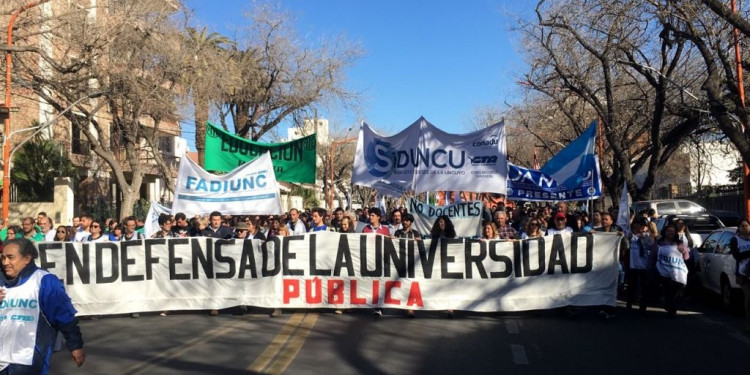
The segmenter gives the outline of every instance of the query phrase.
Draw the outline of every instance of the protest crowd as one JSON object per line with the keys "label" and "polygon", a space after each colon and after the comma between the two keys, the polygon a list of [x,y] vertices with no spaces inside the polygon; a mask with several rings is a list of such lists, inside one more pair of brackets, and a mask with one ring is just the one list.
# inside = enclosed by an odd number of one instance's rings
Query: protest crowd
{"label": "protest crowd", "polygon": [[[446,216],[437,217],[429,233],[420,233],[413,227],[414,217],[403,206],[384,213],[377,206],[353,210],[338,208],[332,212],[319,207],[305,210],[292,209],[281,215],[224,215],[215,211],[207,215],[188,218],[182,212],[175,215],[161,214],[158,219],[159,230],[151,234],[151,238],[206,237],[225,239],[257,239],[264,242],[267,238],[300,235],[310,232],[327,231],[346,233],[370,233],[413,240],[463,237],[490,240],[517,241],[564,233],[614,232],[622,236],[619,259],[624,273],[625,299],[629,310],[636,304],[642,312],[650,305],[658,304],[660,297],[669,317],[675,317],[678,304],[687,283],[687,275],[676,274],[658,265],[659,251],[676,250],[691,270],[695,266],[689,250],[695,247],[683,221],[667,225],[657,233],[654,210],[631,213],[630,233],[626,233],[613,222],[618,215],[616,207],[607,212],[594,211],[592,216],[586,210],[573,211],[566,202],[558,202],[555,207],[544,205],[534,207],[529,205],[506,209],[502,204],[492,211],[484,207],[481,235],[457,233],[450,218]],[[144,239],[144,218],[126,217],[119,221],[111,218],[99,219],[86,214],[74,218],[72,225],[60,225],[55,228],[50,217],[41,211],[36,218],[25,217],[19,225],[4,225],[0,231],[4,243],[22,238],[35,242],[55,241],[70,242],[128,241]],[[604,317],[611,317],[612,311],[605,309],[599,312]],[[280,310],[275,308],[270,316],[279,316]],[[741,224],[737,237],[744,235]],[[414,311],[408,310],[408,317],[414,317]],[[670,248],[662,245],[677,245]]]}

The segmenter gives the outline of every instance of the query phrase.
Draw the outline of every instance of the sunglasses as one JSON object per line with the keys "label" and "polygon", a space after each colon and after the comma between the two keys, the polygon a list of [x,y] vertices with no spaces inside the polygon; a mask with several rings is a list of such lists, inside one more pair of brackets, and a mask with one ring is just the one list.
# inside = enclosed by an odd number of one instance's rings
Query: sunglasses
{"label": "sunglasses", "polygon": [[533,222],[528,225],[532,226],[539,226],[539,223]]}
{"label": "sunglasses", "polygon": [[57,233],[68,233],[64,230],[58,230]]}
{"label": "sunglasses", "polygon": [[98,228],[101,226],[97,224],[94,224],[90,226],[93,228]]}

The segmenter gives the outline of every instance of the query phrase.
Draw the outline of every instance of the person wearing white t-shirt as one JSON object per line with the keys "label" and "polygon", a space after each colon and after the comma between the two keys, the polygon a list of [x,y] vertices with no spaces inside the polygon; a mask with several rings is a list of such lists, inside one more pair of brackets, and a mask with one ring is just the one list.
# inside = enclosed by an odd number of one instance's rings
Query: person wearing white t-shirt
{"label": "person wearing white t-shirt", "polygon": [[567,220],[566,215],[562,212],[558,212],[554,217],[554,227],[548,228],[546,232],[546,235],[562,234],[567,233],[574,233],[571,227],[567,226]]}
{"label": "person wearing white t-shirt", "polygon": [[304,223],[300,218],[300,212],[295,208],[293,208],[289,211],[291,219],[288,223],[287,226],[289,230],[289,235],[302,235],[307,233],[307,229]]}
{"label": "person wearing white t-shirt", "polygon": [[82,215],[80,219],[80,228],[75,232],[74,242],[84,242],[86,238],[87,238],[91,235],[90,230],[90,226],[93,221],[93,216],[89,215]]}

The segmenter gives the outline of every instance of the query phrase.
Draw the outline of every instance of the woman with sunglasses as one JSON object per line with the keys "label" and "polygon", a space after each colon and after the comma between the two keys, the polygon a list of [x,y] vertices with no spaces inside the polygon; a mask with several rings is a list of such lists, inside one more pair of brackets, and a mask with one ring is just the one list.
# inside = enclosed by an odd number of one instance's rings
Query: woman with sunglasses
{"label": "woman with sunglasses", "polygon": [[93,220],[89,227],[90,235],[84,238],[83,242],[99,242],[110,241],[109,236],[103,233],[103,226],[100,220]]}
{"label": "woman with sunglasses", "polygon": [[71,241],[71,240],[73,236],[72,227],[62,225],[57,227],[54,239],[54,241],[61,242],[66,242]]}
{"label": "woman with sunglasses", "polygon": [[521,237],[522,240],[525,240],[533,238],[539,238],[544,236],[543,232],[541,231],[541,227],[540,220],[536,218],[532,218],[526,223],[525,230]]}

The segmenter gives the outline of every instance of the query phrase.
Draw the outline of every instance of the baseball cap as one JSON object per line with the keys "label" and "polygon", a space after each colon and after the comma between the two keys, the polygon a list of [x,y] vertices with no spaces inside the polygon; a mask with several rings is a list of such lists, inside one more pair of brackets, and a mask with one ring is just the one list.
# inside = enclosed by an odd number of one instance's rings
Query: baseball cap
{"label": "baseball cap", "polygon": [[557,219],[563,218],[564,220],[566,217],[565,213],[559,212],[557,213],[556,214],[554,218]]}

